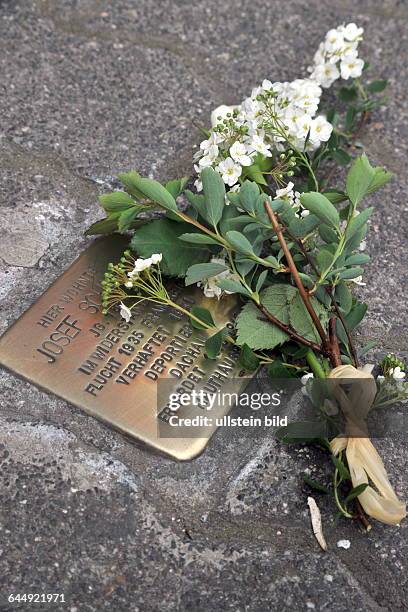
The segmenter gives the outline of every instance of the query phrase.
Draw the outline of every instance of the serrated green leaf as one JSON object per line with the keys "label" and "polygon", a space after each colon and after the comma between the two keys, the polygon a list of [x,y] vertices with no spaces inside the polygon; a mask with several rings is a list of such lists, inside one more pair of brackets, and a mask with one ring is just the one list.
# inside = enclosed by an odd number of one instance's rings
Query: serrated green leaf
{"label": "serrated green leaf", "polygon": [[300,198],[304,207],[308,209],[311,213],[315,215],[325,223],[334,228],[338,228],[340,220],[338,212],[329,199],[322,194],[317,192],[310,192],[308,193],[303,193]]}
{"label": "serrated green leaf", "polygon": [[201,174],[205,203],[205,210],[201,213],[213,227],[217,226],[222,216],[223,210],[225,206],[225,185],[219,173],[212,168],[208,167],[202,170]]}
{"label": "serrated green leaf", "polygon": [[357,205],[367,193],[370,186],[374,178],[375,174],[374,168],[370,164],[367,156],[364,154],[356,158],[347,176],[347,182],[346,180],[347,187],[346,191],[349,198],[354,205]]}
{"label": "serrated green leaf", "polygon": [[139,256],[148,257],[153,253],[163,253],[163,259],[161,263],[161,268],[164,274],[171,276],[184,276],[191,265],[195,263],[202,263],[208,260],[210,256],[210,252],[206,249],[200,249],[195,245],[189,244],[178,239],[182,235],[191,229],[191,225],[187,223],[179,223],[166,219],[157,219],[146,224],[135,232],[131,242],[132,249],[136,251]]}
{"label": "serrated green leaf", "polygon": [[[289,321],[292,327],[302,336],[311,341],[320,342],[320,337],[298,291],[295,296],[291,301],[289,305]],[[311,299],[312,305],[324,328],[328,319],[327,311],[322,304],[313,297]]]}
{"label": "serrated green leaf", "polygon": [[226,265],[215,263],[209,262],[205,263],[194,264],[188,268],[186,275],[185,281],[185,285],[188,286],[196,283],[204,279],[215,276],[228,269]]}

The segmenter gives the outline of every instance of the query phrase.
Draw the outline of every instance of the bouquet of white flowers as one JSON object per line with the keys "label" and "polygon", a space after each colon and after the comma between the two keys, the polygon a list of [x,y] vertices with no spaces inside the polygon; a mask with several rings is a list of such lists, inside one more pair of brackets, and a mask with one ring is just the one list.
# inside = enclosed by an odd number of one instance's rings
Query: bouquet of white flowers
{"label": "bouquet of white flowers", "polygon": [[[356,404],[363,405],[365,416],[372,407],[408,398],[404,362],[389,354],[380,365],[377,380],[359,362],[372,345],[356,348],[352,335],[368,309],[352,292],[353,283],[360,284],[369,256],[364,253],[369,218],[374,209],[361,207],[362,201],[388,182],[392,175],[381,167],[373,167],[365,155],[354,156],[359,147],[358,136],[371,111],[385,101],[379,95],[387,85],[382,79],[366,83],[367,66],[357,54],[364,30],[352,23],[330,30],[316,52],[307,77],[290,82],[263,81],[240,105],[218,107],[211,115],[211,129],[202,129],[205,137],[194,156],[194,190],[188,189],[189,178],[173,179],[164,185],[131,171],[118,176],[125,190],[102,195],[100,201],[108,216],[91,227],[87,234],[132,232],[130,247],[117,265],[110,264],[103,283],[103,306],[106,312],[118,306],[123,317],[129,319],[136,304],[146,300],[175,308],[190,317],[192,326],[207,331],[206,354],[209,359],[216,359],[225,341],[239,347],[241,368],[252,371],[265,364],[271,377],[300,377],[311,397],[313,379],[329,379],[334,385],[334,397],[346,417],[347,431],[333,437],[309,440],[329,449],[334,465],[333,494],[341,515],[358,519],[367,527],[366,514],[386,523],[397,524],[406,514],[405,506],[395,495],[379,455],[356,419]],[[195,306],[188,310],[173,300],[165,285],[168,277],[183,278],[186,285],[197,284],[210,299],[221,300],[225,294],[238,294],[242,305],[232,328],[218,324],[210,310]],[[335,168],[351,164],[343,189],[330,185]],[[338,105],[329,107],[322,94],[338,80],[347,81],[337,91]],[[282,442],[299,441],[289,426],[277,433]],[[347,394],[342,385],[343,379],[361,381],[361,388]],[[145,213],[159,209],[165,214],[155,218]],[[308,478],[309,486],[320,486]]]}

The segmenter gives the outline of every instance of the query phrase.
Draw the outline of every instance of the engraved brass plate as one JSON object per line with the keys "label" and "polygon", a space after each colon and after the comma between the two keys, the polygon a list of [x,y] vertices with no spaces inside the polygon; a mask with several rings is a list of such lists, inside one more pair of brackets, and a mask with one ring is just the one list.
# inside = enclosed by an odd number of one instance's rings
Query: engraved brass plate
{"label": "engraved brass plate", "polygon": [[[228,346],[217,361],[210,361],[204,357],[205,332],[194,330],[186,316],[157,304],[142,303],[138,306],[131,321],[127,323],[116,314],[105,316],[100,313],[100,283],[108,262],[117,262],[127,244],[123,237],[115,236],[96,240],[49,288],[40,298],[0,339],[0,363],[14,372],[58,395],[106,423],[175,458],[185,460],[195,457],[205,448],[212,431],[205,430],[202,437],[176,437],[170,429],[166,438],[166,406],[158,405],[157,382],[163,377],[172,381],[171,388],[178,389],[188,380],[188,387],[214,380],[219,388],[238,375],[237,355]],[[194,303],[211,308],[215,320],[220,323],[232,320],[236,303],[231,297],[210,301],[196,288],[192,289],[174,285],[174,299],[189,308]],[[204,411],[197,407],[188,407],[183,411],[191,416]],[[220,417],[229,410],[217,405],[216,414]]]}

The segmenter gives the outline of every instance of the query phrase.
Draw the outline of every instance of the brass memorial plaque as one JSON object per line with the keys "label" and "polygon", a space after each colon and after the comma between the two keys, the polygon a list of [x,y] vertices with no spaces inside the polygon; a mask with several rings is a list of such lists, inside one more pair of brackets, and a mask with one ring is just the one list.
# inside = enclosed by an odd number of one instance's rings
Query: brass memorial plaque
{"label": "brass memorial plaque", "polygon": [[[206,359],[204,355],[205,332],[193,329],[187,317],[172,309],[146,302],[136,308],[130,322],[126,323],[118,314],[104,316],[100,311],[100,284],[108,262],[117,262],[128,242],[118,235],[95,241],[49,288],[30,309],[23,314],[0,339],[0,363],[20,375],[61,397],[115,428],[175,458],[182,460],[192,459],[204,449],[215,426],[203,430],[203,436],[183,437],[179,436],[168,423],[170,411],[165,399],[158,399],[158,380],[166,379],[165,388],[180,392],[194,388],[223,389],[240,371],[235,350],[228,345],[216,361]],[[225,323],[233,319],[236,302],[232,297],[208,300],[197,287],[190,289],[176,284],[172,290],[174,299],[188,308],[195,303],[210,308],[217,323]],[[188,417],[203,413],[202,407],[182,406],[183,411]],[[217,404],[212,413],[222,417],[230,409]]]}

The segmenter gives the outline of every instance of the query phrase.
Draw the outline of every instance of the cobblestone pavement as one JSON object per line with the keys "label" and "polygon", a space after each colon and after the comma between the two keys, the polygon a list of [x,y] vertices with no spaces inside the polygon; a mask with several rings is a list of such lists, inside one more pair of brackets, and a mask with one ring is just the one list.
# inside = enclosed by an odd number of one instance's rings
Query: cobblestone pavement
{"label": "cobblestone pavement", "polygon": [[[396,172],[397,178],[377,196],[368,249],[373,257],[361,292],[371,307],[361,337],[379,339],[379,351],[408,349],[404,327],[408,312],[404,291],[406,284],[406,84],[407,3],[400,1],[254,0],[190,3],[179,0],[32,0],[0,1],[1,136],[0,143],[0,284],[3,330],[21,314],[91,240],[83,238],[83,230],[101,215],[95,199],[118,172],[133,168],[161,179],[189,172],[194,134],[192,120],[206,121],[214,105],[238,101],[263,78],[285,80],[301,76],[324,32],[342,22],[353,20],[366,27],[366,40],[361,50],[377,76],[391,79],[389,106],[376,112],[363,139],[370,158]],[[10,610],[6,595],[19,592],[65,593],[66,604],[42,609],[81,611],[233,610],[263,612],[267,610],[406,610],[407,592],[407,523],[395,528],[376,524],[369,536],[360,533],[356,525],[340,521],[334,525],[332,501],[320,498],[329,549],[324,555],[311,534],[301,473],[308,467],[316,478],[326,477],[318,451],[280,447],[271,439],[254,440],[219,431],[202,457],[180,465],[145,450],[61,400],[1,370],[0,453],[1,467],[0,610]],[[405,440],[387,440],[379,444],[398,494],[408,498],[406,467],[408,458]],[[335,547],[340,537],[351,540],[349,551]]]}

